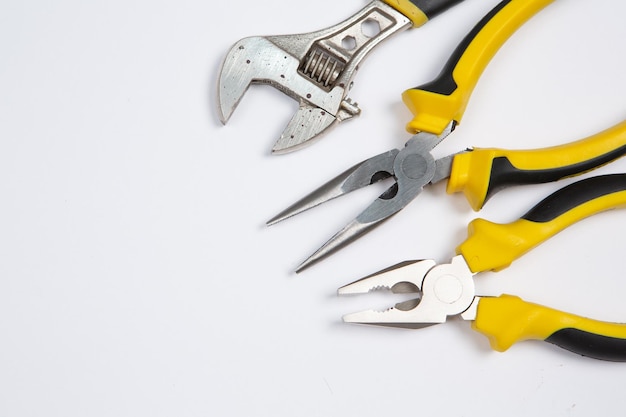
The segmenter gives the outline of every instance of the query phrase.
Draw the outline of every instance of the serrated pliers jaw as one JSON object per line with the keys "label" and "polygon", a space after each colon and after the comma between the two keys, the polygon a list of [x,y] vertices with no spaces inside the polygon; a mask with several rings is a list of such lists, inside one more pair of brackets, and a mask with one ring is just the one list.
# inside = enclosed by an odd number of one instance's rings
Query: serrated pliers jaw
{"label": "serrated pliers jaw", "polygon": [[449,316],[461,316],[465,319],[471,320],[475,314],[473,307],[477,301],[472,273],[463,257],[459,255],[446,264],[437,264],[432,260],[411,261],[401,263],[342,287],[338,291],[338,295],[359,294],[384,289],[389,290],[394,293],[415,293],[418,297],[397,304],[393,307],[383,311],[367,310],[343,316],[344,322],[410,328],[420,328],[445,322]]}

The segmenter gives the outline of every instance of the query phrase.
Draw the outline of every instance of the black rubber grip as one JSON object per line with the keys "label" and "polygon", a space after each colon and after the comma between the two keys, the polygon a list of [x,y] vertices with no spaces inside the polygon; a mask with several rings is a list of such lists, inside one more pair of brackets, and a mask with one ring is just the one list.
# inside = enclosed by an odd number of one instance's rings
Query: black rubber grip
{"label": "black rubber grip", "polygon": [[[468,47],[476,36],[490,20],[512,0],[503,0],[477,23],[474,27],[463,39],[455,49],[439,75],[434,80],[414,88],[417,89],[443,95],[450,95],[459,87],[453,77],[453,72],[458,62]],[[438,2],[425,1],[422,3],[436,3]],[[412,1],[417,6],[419,1]]]}
{"label": "black rubber grip", "polygon": [[622,191],[626,191],[626,174],[609,174],[588,178],[571,184],[555,192],[540,202],[521,218],[537,223],[542,223],[549,222],[572,209],[587,202],[603,196]]}
{"label": "black rubber grip", "polygon": [[410,0],[410,2],[420,9],[426,16],[430,19],[442,13],[452,7],[462,2],[464,0]]}
{"label": "black rubber grip", "polygon": [[622,339],[595,334],[573,328],[566,328],[557,331],[546,339],[547,342],[554,344],[562,348],[587,357],[603,360],[621,362],[626,361],[626,340]]}
{"label": "black rubber grip", "polygon": [[536,184],[551,182],[555,181],[578,174],[583,173],[608,163],[622,156],[626,155],[626,145],[607,153],[576,164],[549,169],[539,170],[525,170],[519,169],[512,165],[507,157],[498,157],[493,160],[489,183],[485,199],[485,203],[492,196],[503,189],[510,186]]}

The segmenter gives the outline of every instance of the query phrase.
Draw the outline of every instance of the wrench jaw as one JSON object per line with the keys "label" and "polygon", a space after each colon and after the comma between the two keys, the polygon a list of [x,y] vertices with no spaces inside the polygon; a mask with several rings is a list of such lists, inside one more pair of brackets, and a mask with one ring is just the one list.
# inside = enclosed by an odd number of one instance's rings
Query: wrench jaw
{"label": "wrench jaw", "polygon": [[277,155],[287,153],[298,150],[313,143],[319,139],[341,120],[323,109],[311,105],[302,99],[298,109],[282,133],[280,137],[275,143],[272,149],[272,153]]}
{"label": "wrench jaw", "polygon": [[296,75],[299,64],[299,60],[264,37],[248,37],[240,40],[232,46],[222,64],[218,84],[218,110],[221,121],[226,124],[251,84],[266,84],[274,87],[297,100],[300,100],[299,89],[307,89],[308,85],[304,86],[291,79]]}
{"label": "wrench jaw", "polygon": [[[231,48],[223,62],[219,77],[218,92],[218,109],[220,120],[226,124],[251,84],[261,84],[270,85],[299,102],[299,108],[274,146],[273,153],[285,153],[298,149],[324,133],[340,121],[358,115],[360,111],[356,105],[343,97],[348,93],[342,84],[330,88],[309,77],[302,74],[300,60],[297,56],[299,52],[293,50],[295,46],[303,43],[296,34],[280,37],[251,37],[240,40]],[[288,42],[284,39],[298,39],[300,42]],[[279,47],[286,43],[290,48]]]}
{"label": "wrench jaw", "polygon": [[302,149],[320,139],[328,131],[342,121],[350,119],[359,115],[361,111],[356,103],[349,98],[345,98],[341,102],[336,116],[319,107],[313,106],[301,99],[299,108],[275,144],[272,150],[272,154],[283,154]]}
{"label": "wrench jaw", "polygon": [[244,38],[231,47],[222,65],[218,85],[218,110],[220,119],[225,125],[251,84],[269,84],[299,102],[299,108],[274,146],[272,153],[280,154],[297,150],[311,143],[342,121],[358,116],[360,112],[358,105],[347,97],[360,63],[377,44],[394,34],[411,26],[410,20],[398,11],[379,0],[374,0],[363,9],[345,21],[323,30],[304,34],[277,36]]}

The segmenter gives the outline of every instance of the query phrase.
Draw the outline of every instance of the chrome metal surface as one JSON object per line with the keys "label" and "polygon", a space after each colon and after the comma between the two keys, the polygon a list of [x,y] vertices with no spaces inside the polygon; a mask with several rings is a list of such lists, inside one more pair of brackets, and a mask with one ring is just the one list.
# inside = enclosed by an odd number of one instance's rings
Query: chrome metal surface
{"label": "chrome metal surface", "polygon": [[425,276],[437,263],[433,260],[416,260],[412,261],[406,261],[392,266],[372,274],[339,288],[337,292],[340,295],[347,295],[364,294],[373,291],[384,289],[389,290],[395,293],[406,293],[409,292],[401,288],[407,287],[396,286],[400,283],[410,283],[412,288],[416,288],[417,292],[421,291],[422,281]]}
{"label": "chrome metal surface", "polygon": [[396,214],[417,197],[422,191],[425,185],[431,183],[433,178],[447,169],[449,174],[450,163],[446,162],[439,166],[431,153],[432,149],[454,130],[454,122],[451,122],[441,135],[421,132],[412,137],[401,150],[392,150],[363,161],[338,176],[274,217],[267,224],[272,224],[318,205],[324,202],[391,176],[396,181],[353,220],[331,238],[300,265],[296,271],[300,272],[356,240]]}
{"label": "chrome metal surface", "polygon": [[[472,319],[475,315],[475,309],[469,309],[474,306],[475,292],[473,274],[463,257],[460,255],[453,258],[450,263],[435,265],[433,260],[405,263],[392,267],[343,287],[338,290],[338,294],[351,294],[384,288],[391,289],[399,285],[405,293],[407,288],[414,288],[419,297],[413,300],[402,302],[384,311],[367,310],[343,316],[344,322],[366,324],[381,325],[393,327],[420,328],[434,324],[445,322],[448,316],[463,315],[464,312],[469,311],[463,318]],[[400,285],[407,282],[411,285]]]}
{"label": "chrome metal surface", "polygon": [[338,232],[296,268],[295,272],[299,273],[353,242],[370,231],[382,221],[386,219],[368,222],[363,222],[356,219],[351,222]]}
{"label": "chrome metal surface", "polygon": [[218,109],[221,122],[227,123],[251,83],[270,84],[299,102],[299,110],[285,129],[273,149],[273,153],[285,153],[302,148],[340,122],[358,115],[360,111],[357,104],[347,97],[360,63],[375,46],[392,35],[411,26],[410,19],[380,0],[374,0],[353,16],[335,26],[311,33],[291,35],[244,38],[233,45],[224,59],[218,80]]}
{"label": "chrome metal surface", "polygon": [[323,203],[374,183],[392,175],[394,161],[399,151],[395,149],[370,158],[355,165],[296,202],[275,216],[267,222],[267,225],[271,225],[312,208]]}

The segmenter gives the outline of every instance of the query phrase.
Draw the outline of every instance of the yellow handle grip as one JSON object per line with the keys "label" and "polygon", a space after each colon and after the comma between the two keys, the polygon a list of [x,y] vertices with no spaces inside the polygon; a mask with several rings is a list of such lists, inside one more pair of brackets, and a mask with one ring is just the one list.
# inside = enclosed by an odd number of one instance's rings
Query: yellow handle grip
{"label": "yellow handle grip", "polygon": [[516,342],[526,340],[544,340],[563,348],[582,355],[600,359],[615,361],[626,361],[626,325],[593,320],[524,301],[517,296],[504,295],[497,297],[481,297],[478,304],[475,320],[472,324],[473,329],[487,336],[493,349],[499,351],[505,351]]}
{"label": "yellow handle grip", "polygon": [[544,7],[555,0],[504,0],[481,20],[456,48],[439,76],[430,83],[405,91],[402,96],[404,102],[414,115],[414,119],[407,124],[407,131],[414,134],[420,131],[430,132],[439,135],[451,121],[460,122],[472,92],[486,66],[506,40],[524,23]]}
{"label": "yellow handle grip", "polygon": [[543,200],[517,221],[507,224],[497,224],[481,219],[474,219],[468,226],[468,238],[455,250],[463,256],[471,270],[475,273],[491,270],[497,271],[507,267],[515,260],[534,247],[571,225],[596,213],[626,205],[626,174],[614,174],[587,178],[560,189]]}
{"label": "yellow handle grip", "polygon": [[564,145],[541,149],[523,150],[508,150],[489,148],[477,148],[469,152],[458,154],[454,158],[447,186],[447,193],[463,192],[473,209],[478,211],[490,197],[502,189],[512,185],[533,184],[555,181],[583,173],[601,166],[626,154],[626,120],[614,126],[587,138]]}

